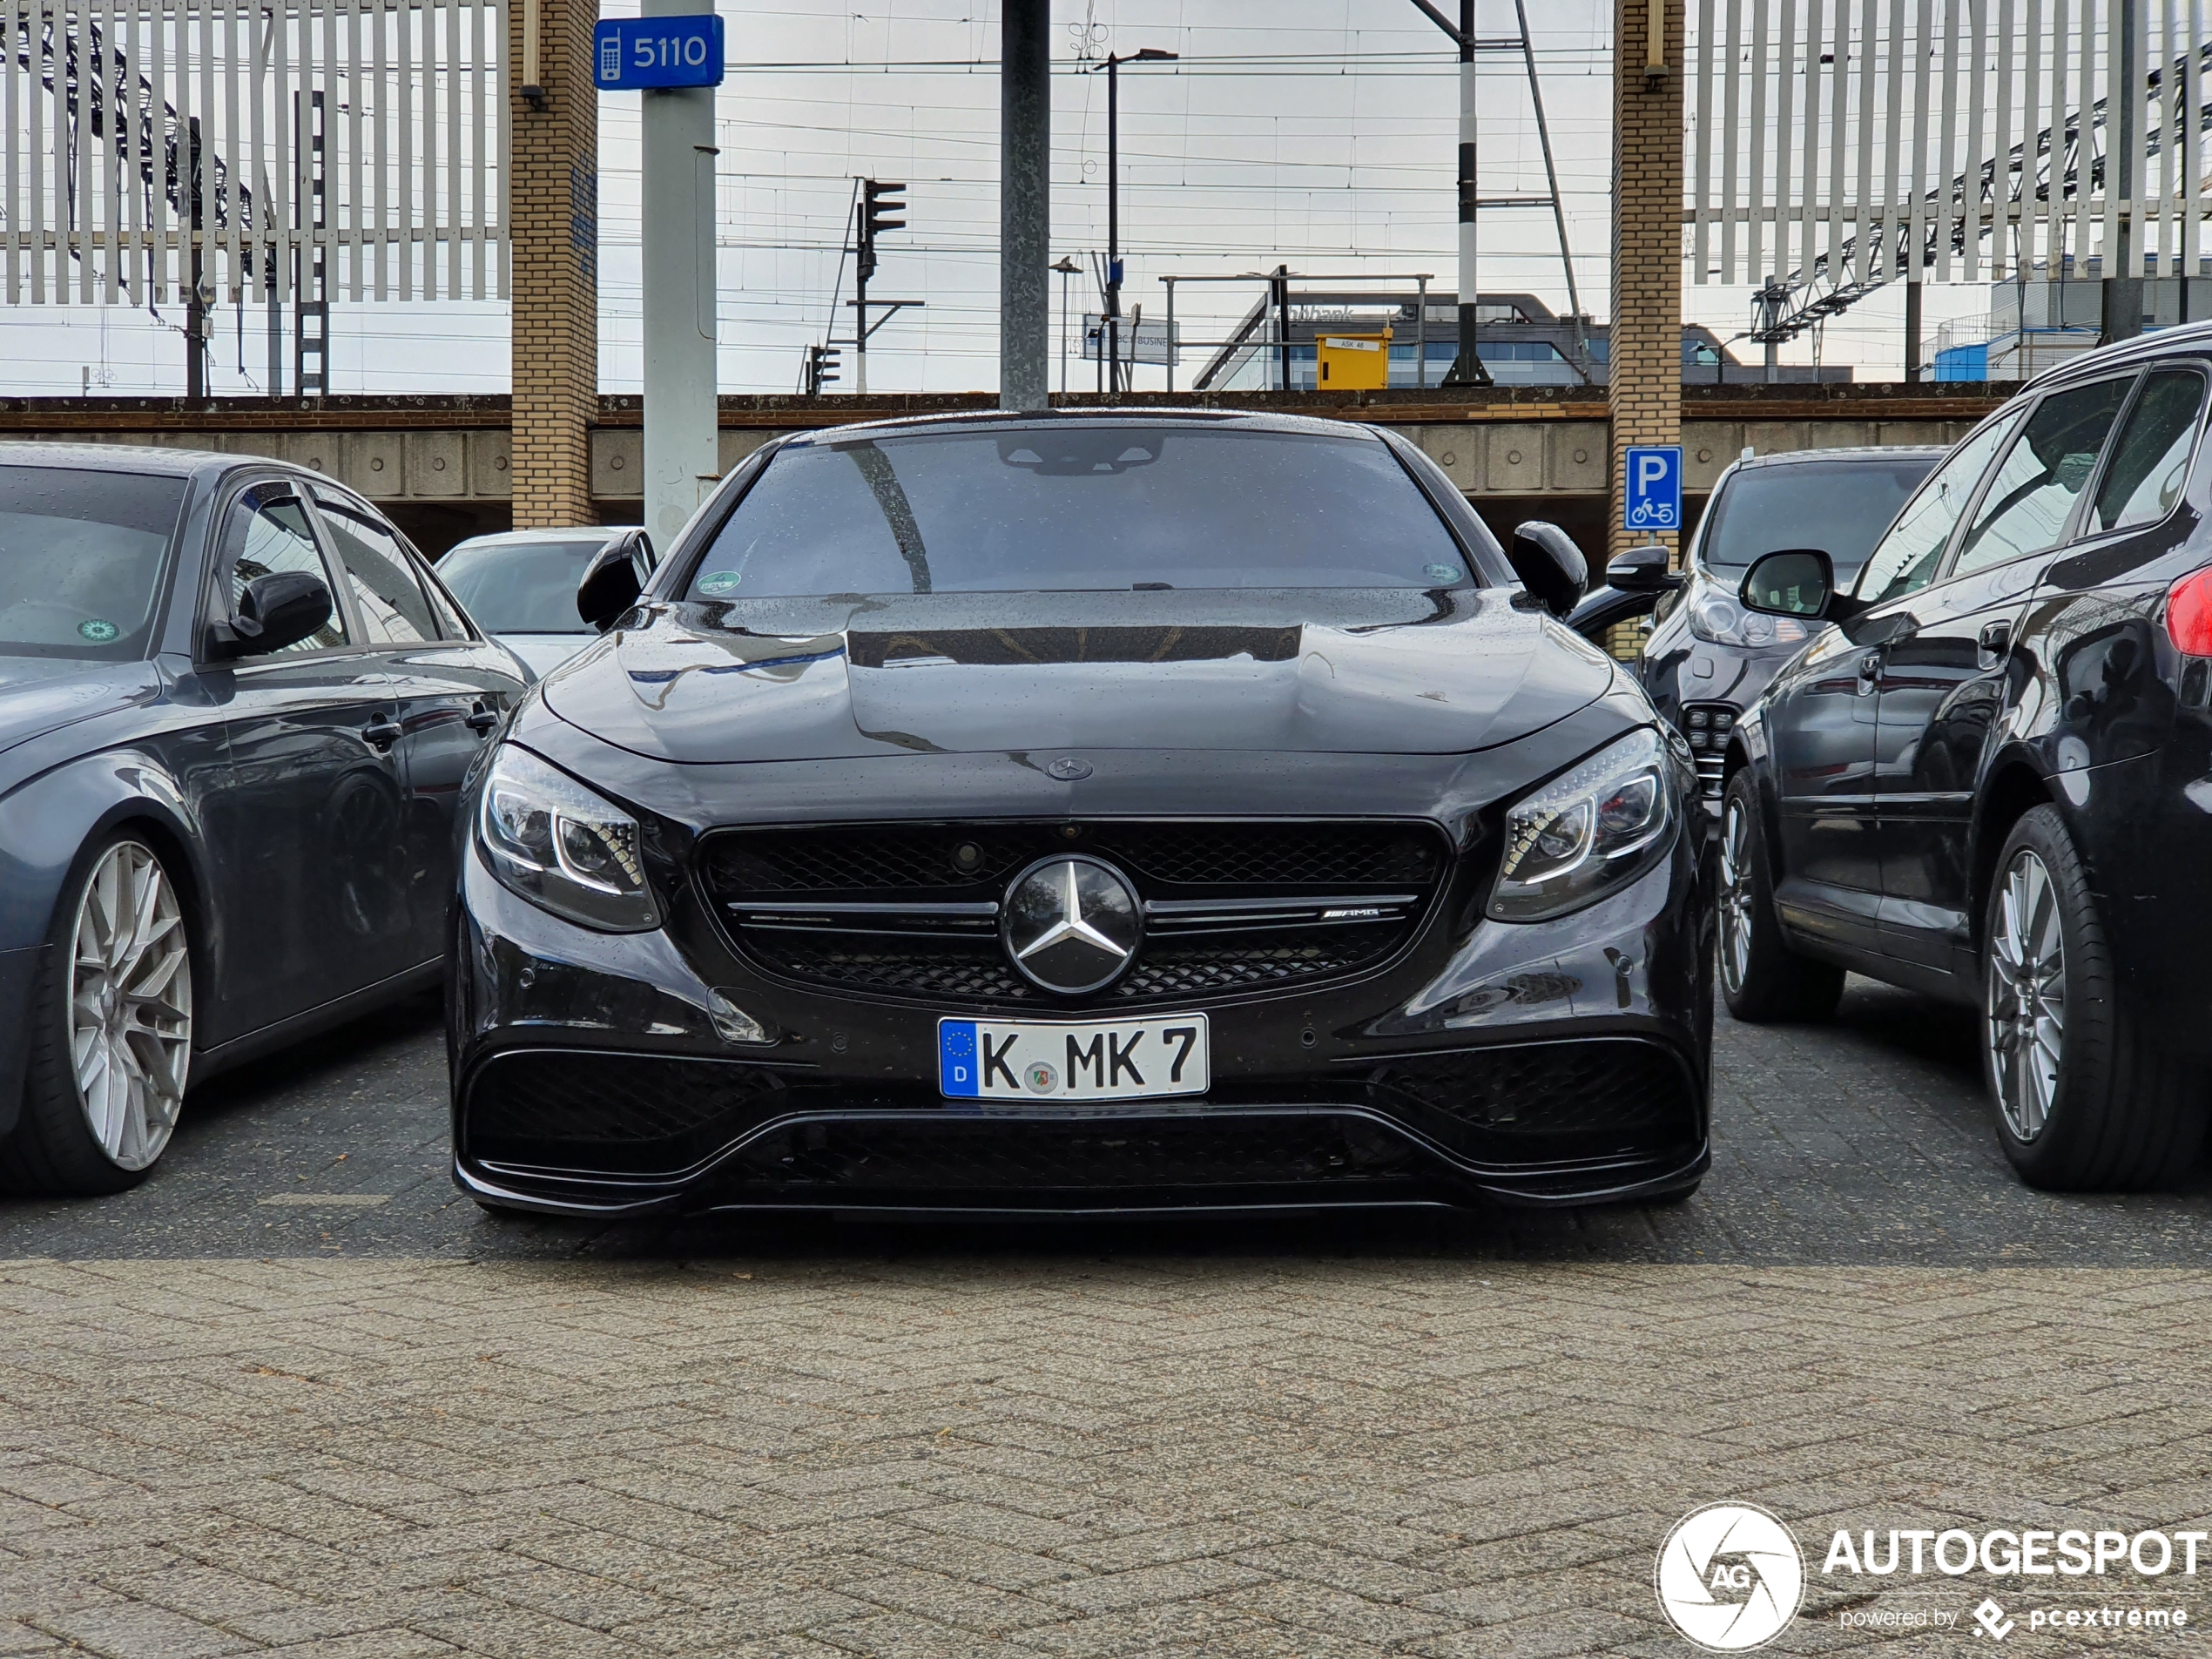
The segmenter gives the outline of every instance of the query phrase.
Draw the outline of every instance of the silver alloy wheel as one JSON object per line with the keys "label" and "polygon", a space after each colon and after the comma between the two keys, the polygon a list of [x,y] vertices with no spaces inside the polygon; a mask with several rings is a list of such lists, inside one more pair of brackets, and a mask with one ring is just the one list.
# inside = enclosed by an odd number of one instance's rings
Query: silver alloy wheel
{"label": "silver alloy wheel", "polygon": [[1986,1005],[1985,1036],[1999,1103],[2011,1133],[2023,1143],[2033,1142],[2049,1121],[2065,1047],[2065,954],[2055,893],[2048,869],[2033,849],[2022,847],[2005,871],[1990,948]]}
{"label": "silver alloy wheel", "polygon": [[143,1170],[158,1158],[173,1132],[189,1069],[192,1020],[191,973],[187,936],[175,890],[152,850],[127,840],[105,850],[84,886],[76,917],[69,1022],[71,1065],[87,1128],[106,1157],[123,1170]]}
{"label": "silver alloy wheel", "polygon": [[1741,799],[1730,799],[1727,804],[1720,854],[1720,944],[1721,968],[1725,988],[1731,994],[1740,993],[1749,975],[1752,932],[1750,837],[1752,832],[1750,815]]}

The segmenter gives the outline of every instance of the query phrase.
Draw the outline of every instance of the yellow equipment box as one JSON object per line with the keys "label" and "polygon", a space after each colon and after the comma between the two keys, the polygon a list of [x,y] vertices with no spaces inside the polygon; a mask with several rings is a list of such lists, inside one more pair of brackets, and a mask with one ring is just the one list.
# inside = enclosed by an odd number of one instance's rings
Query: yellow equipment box
{"label": "yellow equipment box", "polygon": [[1322,389],[1386,389],[1389,382],[1389,347],[1393,334],[1386,330],[1377,334],[1326,334],[1318,339],[1318,387]]}

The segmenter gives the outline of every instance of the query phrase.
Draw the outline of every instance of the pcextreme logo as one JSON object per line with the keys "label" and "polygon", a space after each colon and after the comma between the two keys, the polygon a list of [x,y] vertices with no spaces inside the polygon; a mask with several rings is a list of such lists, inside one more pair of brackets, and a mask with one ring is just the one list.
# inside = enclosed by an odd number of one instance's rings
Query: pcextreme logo
{"label": "pcextreme logo", "polygon": [[1798,1612],[1804,1591],[1805,1567],[1797,1542],[1785,1524],[1766,1509],[1743,1503],[1719,1502],[1695,1510],[1676,1523],[1659,1549],[1654,1581],[1662,1609],[1674,1628],[1690,1642],[1710,1652],[1743,1652],[1762,1647],[1781,1635]]}

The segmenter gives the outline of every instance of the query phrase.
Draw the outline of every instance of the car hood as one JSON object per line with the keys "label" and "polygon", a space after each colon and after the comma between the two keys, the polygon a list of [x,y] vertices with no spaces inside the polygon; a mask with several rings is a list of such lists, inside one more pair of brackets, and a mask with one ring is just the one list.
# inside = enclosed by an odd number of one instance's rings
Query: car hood
{"label": "car hood", "polygon": [[541,691],[552,713],[608,742],[655,759],[705,764],[910,753],[1153,749],[1426,754],[1464,753],[1513,741],[1588,705],[1613,683],[1611,661],[1507,590],[924,595],[884,598],[665,604],[650,607],[548,676]]}
{"label": "car hood", "polygon": [[64,725],[143,702],[158,692],[161,678],[152,664],[145,661],[106,662],[73,658],[0,654],[0,752]]}

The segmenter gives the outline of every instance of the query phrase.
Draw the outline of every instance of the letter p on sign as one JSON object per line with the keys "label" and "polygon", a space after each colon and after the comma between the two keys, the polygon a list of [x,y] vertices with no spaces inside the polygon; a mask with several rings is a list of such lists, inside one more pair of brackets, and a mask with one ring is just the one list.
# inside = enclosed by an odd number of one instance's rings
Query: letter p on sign
{"label": "letter p on sign", "polygon": [[1629,447],[1624,453],[1623,524],[1629,530],[1648,532],[1680,530],[1682,523],[1683,451],[1679,446]]}

